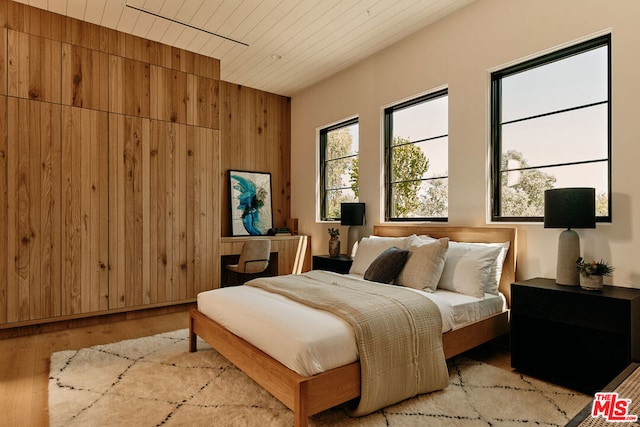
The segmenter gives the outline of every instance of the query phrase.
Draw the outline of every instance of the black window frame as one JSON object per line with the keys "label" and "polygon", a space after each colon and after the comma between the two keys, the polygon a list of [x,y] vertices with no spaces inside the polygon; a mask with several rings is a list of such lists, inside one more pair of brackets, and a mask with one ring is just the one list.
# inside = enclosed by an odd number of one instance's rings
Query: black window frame
{"label": "black window frame", "polygon": [[[448,215],[445,217],[412,217],[408,218],[396,217],[391,216],[392,208],[391,185],[392,169],[391,154],[393,134],[393,122],[392,117],[394,112],[446,96],[449,97],[448,88],[444,88],[400,103],[384,109],[384,166],[385,210],[385,222],[410,222],[423,221],[448,222]],[[431,137],[424,140],[414,141],[410,142],[413,144],[425,141],[438,139],[449,135],[448,122],[447,125],[447,134]],[[438,179],[449,178],[448,173],[447,176],[432,177],[423,180],[427,181]],[[447,199],[447,208],[448,206],[448,197]]]}
{"label": "black window frame", "polygon": [[[351,126],[355,124],[359,124],[359,117],[356,117],[340,122],[324,128],[320,129],[319,134],[319,143],[320,183],[320,221],[340,221],[340,217],[328,217],[326,214],[326,166],[328,161],[326,157],[327,136],[329,132],[339,129]],[[346,157],[359,157],[359,148],[358,153]],[[331,159],[330,161],[337,160],[335,159]]]}
{"label": "black window frame", "polygon": [[[500,215],[501,199],[501,157],[502,151],[501,126],[506,123],[501,123],[501,80],[506,77],[523,72],[599,48],[607,46],[607,110],[608,127],[607,131],[608,205],[608,214],[604,216],[597,216],[595,221],[604,223],[611,222],[612,214],[612,161],[611,157],[612,149],[612,93],[611,60],[612,55],[611,34],[607,34],[553,52],[491,73],[491,116],[490,120],[491,130],[491,220],[495,222],[541,222],[545,219],[541,216],[522,217],[506,216]],[[514,120],[519,121],[553,115],[605,103],[599,102],[556,111],[548,112],[525,118]],[[580,161],[559,164],[554,166],[568,166],[589,163]],[[541,169],[549,165],[526,168],[529,169]]]}

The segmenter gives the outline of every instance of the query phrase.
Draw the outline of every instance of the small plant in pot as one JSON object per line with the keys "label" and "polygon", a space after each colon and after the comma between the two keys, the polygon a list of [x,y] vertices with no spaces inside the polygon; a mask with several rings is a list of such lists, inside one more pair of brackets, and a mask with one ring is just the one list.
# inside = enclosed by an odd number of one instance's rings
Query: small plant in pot
{"label": "small plant in pot", "polygon": [[340,255],[340,241],[338,237],[340,233],[339,229],[335,228],[328,228],[328,232],[330,236],[329,245],[329,256],[336,257]]}
{"label": "small plant in pot", "polygon": [[583,289],[592,290],[597,290],[603,288],[603,276],[611,276],[615,268],[603,260],[587,262],[581,256],[576,260],[577,270],[580,274],[580,285]]}

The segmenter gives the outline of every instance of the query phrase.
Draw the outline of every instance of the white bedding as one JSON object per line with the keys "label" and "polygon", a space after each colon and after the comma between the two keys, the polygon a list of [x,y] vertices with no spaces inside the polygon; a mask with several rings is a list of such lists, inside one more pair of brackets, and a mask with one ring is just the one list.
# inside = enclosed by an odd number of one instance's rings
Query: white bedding
{"label": "white bedding", "polygon": [[[198,310],[210,318],[301,375],[309,376],[347,364],[358,360],[358,353],[353,330],[347,322],[328,312],[311,308],[282,296],[249,286],[241,286],[218,289],[201,293],[197,297]],[[435,302],[440,310],[443,322],[443,332],[454,330],[493,314],[504,311],[506,304],[503,296],[488,294],[482,299],[444,290],[438,290],[433,293],[414,290]],[[370,282],[375,286],[392,286]]]}

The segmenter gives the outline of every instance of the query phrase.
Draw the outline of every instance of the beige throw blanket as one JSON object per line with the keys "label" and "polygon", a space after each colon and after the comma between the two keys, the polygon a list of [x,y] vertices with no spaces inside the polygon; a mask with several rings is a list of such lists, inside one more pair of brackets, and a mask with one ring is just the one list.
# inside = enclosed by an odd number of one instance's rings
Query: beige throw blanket
{"label": "beige throw blanket", "polygon": [[353,326],[357,342],[361,367],[361,395],[358,405],[351,414],[355,416],[364,415],[419,394],[441,389],[448,385],[448,373],[442,346],[442,319],[436,304],[413,291],[394,286],[381,286],[369,284],[355,279],[322,271],[313,271],[302,274],[255,279],[245,284],[279,294],[312,307],[328,311],[341,317]]}

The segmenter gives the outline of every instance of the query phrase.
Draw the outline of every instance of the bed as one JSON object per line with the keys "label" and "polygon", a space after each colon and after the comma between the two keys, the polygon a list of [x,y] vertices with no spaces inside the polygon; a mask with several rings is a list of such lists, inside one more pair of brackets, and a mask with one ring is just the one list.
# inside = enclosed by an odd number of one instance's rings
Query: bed
{"label": "bed", "polygon": [[[312,375],[303,375],[293,370],[194,308],[190,313],[190,351],[196,351],[196,339],[198,335],[236,366],[277,398],[294,413],[294,426],[308,426],[308,417],[332,407],[359,398],[361,391],[361,366],[358,360]],[[499,290],[508,307],[510,299],[509,291],[510,285],[515,279],[516,253],[516,232],[514,228],[478,227],[451,227],[408,225],[375,225],[373,235],[383,237],[399,237],[415,235],[427,235],[434,239],[447,237],[453,242],[498,243],[509,242],[499,280]],[[509,314],[507,309],[483,318],[465,326],[442,333],[442,346],[447,359],[507,333],[509,329]]]}

